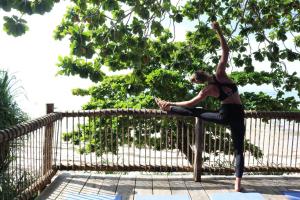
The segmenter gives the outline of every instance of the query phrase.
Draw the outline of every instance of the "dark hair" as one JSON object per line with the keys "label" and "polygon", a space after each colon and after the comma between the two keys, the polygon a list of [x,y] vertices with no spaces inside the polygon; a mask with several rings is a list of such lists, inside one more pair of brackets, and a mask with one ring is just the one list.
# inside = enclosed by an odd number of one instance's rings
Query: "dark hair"
{"label": "dark hair", "polygon": [[196,70],[198,71],[194,72],[193,76],[192,74],[190,81],[191,79],[191,82],[197,82],[195,81],[201,82],[205,82],[207,80],[208,74],[205,72],[201,70]]}

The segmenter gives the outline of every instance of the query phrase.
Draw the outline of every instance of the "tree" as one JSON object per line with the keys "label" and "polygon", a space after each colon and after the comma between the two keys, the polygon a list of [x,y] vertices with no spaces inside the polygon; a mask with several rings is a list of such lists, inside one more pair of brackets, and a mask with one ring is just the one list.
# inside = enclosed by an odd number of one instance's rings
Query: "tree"
{"label": "tree", "polygon": [[[168,0],[159,1],[151,0],[140,1],[132,0],[125,0],[121,1],[109,0],[102,1],[96,0],[77,0],[68,10],[55,32],[55,39],[70,38],[71,55],[59,58],[59,74],[66,75],[78,75],[83,78],[88,78],[99,84],[87,89],[76,89],[72,92],[76,95],[91,95],[90,103],[83,105],[85,109],[121,107],[147,108],[154,107],[153,96],[163,96],[167,99],[174,100],[182,100],[190,98],[199,88],[194,88],[185,78],[193,71],[200,68],[213,72],[219,58],[218,52],[219,43],[215,33],[210,29],[210,22],[217,19],[223,29],[231,50],[230,66],[234,66],[236,70],[231,73],[231,77],[240,85],[253,84],[258,85],[267,84],[272,85],[277,93],[275,98],[262,93],[246,93],[242,95],[246,109],[281,110],[296,110],[299,104],[294,98],[284,98],[284,92],[296,90],[300,95],[300,80],[296,72],[288,72],[287,62],[299,61],[300,31],[300,1],[287,0],[281,1],[238,0],[222,1],[186,1],[175,4]],[[176,25],[189,22],[190,26],[184,41],[175,41]],[[118,71],[124,69],[131,69],[131,74],[116,76],[106,76],[102,69],[105,65],[112,71]],[[218,106],[213,99],[203,104]],[[259,62],[265,62],[263,69],[258,70]],[[294,46],[286,46],[285,41],[292,41]],[[166,94],[166,91],[173,91]]]}
{"label": "tree", "polygon": [[27,25],[27,21],[22,18],[25,15],[30,15],[37,14],[42,15],[47,12],[48,12],[53,8],[54,4],[59,2],[61,0],[1,0],[0,3],[0,10],[2,9],[6,12],[11,12],[12,10],[16,10],[19,16],[15,15],[10,16],[4,16],[4,20],[3,29],[7,34],[15,36],[15,37],[23,35],[29,28]]}
{"label": "tree", "polygon": [[[120,1],[112,0],[77,0],[67,11],[61,23],[55,30],[54,37],[59,40],[67,37],[70,41],[70,55],[59,58],[58,69],[58,74],[70,76],[78,75],[83,78],[87,78],[98,84],[88,88],[78,88],[73,90],[74,95],[91,95],[90,102],[83,106],[84,109],[119,108],[155,108],[153,96],[158,96],[172,101],[190,99],[202,86],[192,86],[186,78],[199,67],[209,72],[213,72],[219,60],[218,52],[220,45],[215,33],[210,27],[211,21],[218,20],[228,41],[231,50],[229,67],[234,66],[234,70],[230,75],[239,85],[244,86],[250,84],[260,85],[265,84],[272,85],[277,94],[274,98],[262,92],[258,93],[245,92],[242,96],[246,109],[265,110],[298,110],[299,102],[293,97],[284,97],[285,92],[296,90],[300,96],[300,80],[296,72],[289,72],[286,63],[300,60],[299,48],[300,44],[300,12],[300,2],[291,0],[277,1],[245,0],[213,1],[215,0],[199,1],[194,0],[175,3],[169,0],[158,1],[154,0],[124,0]],[[175,38],[179,24],[188,24],[184,41],[179,41]],[[107,66],[113,72],[129,68],[130,74],[109,76],[103,72],[103,66]],[[218,107],[218,102],[209,97],[201,106],[213,109]],[[288,41],[293,41],[293,46],[284,45]],[[85,133],[78,133],[79,136],[85,138]],[[262,62],[264,62],[262,69],[258,69]],[[65,139],[71,139],[67,134]]]}

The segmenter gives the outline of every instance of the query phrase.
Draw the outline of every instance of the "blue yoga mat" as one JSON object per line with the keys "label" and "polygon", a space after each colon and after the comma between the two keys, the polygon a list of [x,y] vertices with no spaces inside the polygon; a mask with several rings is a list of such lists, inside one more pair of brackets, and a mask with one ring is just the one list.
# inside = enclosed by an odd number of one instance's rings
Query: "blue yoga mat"
{"label": "blue yoga mat", "polygon": [[256,200],[264,200],[263,196],[261,194],[257,193],[249,193],[231,192],[225,192],[223,193],[216,193],[211,195],[211,200],[247,200],[251,199]]}
{"label": "blue yoga mat", "polygon": [[103,195],[87,194],[80,194],[76,193],[78,194],[68,194],[66,200],[122,200],[121,196],[119,195]]}
{"label": "blue yoga mat", "polygon": [[135,198],[135,200],[190,200],[189,196],[187,195],[136,195]]}
{"label": "blue yoga mat", "polygon": [[288,198],[290,200],[300,200],[300,192],[298,191],[286,191],[282,193],[286,196],[284,197]]}

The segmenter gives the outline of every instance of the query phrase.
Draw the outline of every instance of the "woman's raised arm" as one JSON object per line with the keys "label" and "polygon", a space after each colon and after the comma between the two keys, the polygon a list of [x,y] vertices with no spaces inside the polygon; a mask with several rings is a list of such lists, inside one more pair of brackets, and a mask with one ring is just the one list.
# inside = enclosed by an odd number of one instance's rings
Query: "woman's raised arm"
{"label": "woman's raised arm", "polygon": [[220,76],[222,77],[226,76],[226,67],[228,60],[229,52],[229,48],[225,39],[219,26],[218,22],[213,22],[212,24],[212,28],[216,31],[219,38],[222,50],[222,53],[221,58],[216,70],[216,75],[220,77]]}

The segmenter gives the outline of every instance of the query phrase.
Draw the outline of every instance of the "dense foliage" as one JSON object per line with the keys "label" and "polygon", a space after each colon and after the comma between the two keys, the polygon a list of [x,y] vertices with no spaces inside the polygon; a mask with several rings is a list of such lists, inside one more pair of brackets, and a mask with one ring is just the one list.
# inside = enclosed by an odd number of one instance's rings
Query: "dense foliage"
{"label": "dense foliage", "polygon": [[[244,86],[248,84],[260,85],[265,84],[272,85],[277,93],[275,97],[260,93],[246,93],[242,96],[247,109],[280,110],[295,110],[299,104],[294,98],[285,98],[283,94],[289,91],[296,91],[300,95],[300,80],[298,75],[289,69],[286,63],[300,60],[299,48],[300,44],[300,17],[299,13],[300,7],[299,1],[286,0],[282,1],[239,0],[221,1],[179,1],[175,3],[168,0],[159,1],[153,0],[125,0],[121,1],[109,0],[102,1],[98,0],[74,0],[55,32],[55,39],[70,38],[71,55],[59,58],[59,74],[68,75],[78,75],[83,78],[88,78],[98,84],[88,89],[76,89],[72,92],[76,95],[91,95],[91,101],[83,107],[86,109],[130,107],[135,108],[145,108],[154,107],[153,96],[157,96],[172,100],[182,100],[191,98],[199,88],[194,88],[186,79],[189,74],[198,68],[213,72],[218,61],[220,45],[215,33],[210,27],[210,22],[217,19],[223,29],[231,50],[231,54],[228,72],[233,69],[231,76],[239,85]],[[108,76],[103,72],[103,66],[107,66],[112,72],[130,68],[131,73],[126,75]],[[184,41],[175,40],[178,29],[186,28],[186,36]],[[209,99],[210,103],[204,102],[205,106],[218,107]],[[285,46],[286,42],[293,43]]]}
{"label": "dense foliage", "polygon": [[23,122],[28,119],[28,117],[19,107],[15,99],[17,94],[17,92],[21,89],[16,87],[16,80],[15,76],[9,76],[9,74],[5,71],[0,71],[0,130],[4,129],[17,124]]}
{"label": "dense foliage", "polygon": [[[15,76],[7,74],[8,72],[0,70],[0,130],[3,129],[8,128],[19,123],[26,121],[28,118],[27,114],[21,110],[16,102],[16,96],[21,89],[16,85],[17,82]],[[15,173],[21,173],[20,171],[18,172],[13,171],[9,172],[7,171],[8,167],[11,162],[15,161],[16,157],[15,156],[18,149],[18,145],[14,143],[14,145],[9,142],[5,142],[0,144],[0,197],[5,198],[7,194],[11,194],[14,198],[20,189],[20,185],[23,187],[28,187],[30,183],[27,179],[29,174],[25,172],[17,179],[13,178]],[[20,137],[20,141],[25,138]],[[13,145],[16,148],[12,148]],[[20,184],[16,184],[16,182]]]}
{"label": "dense foliage", "polygon": [[59,0],[1,0],[0,3],[0,11],[2,10],[6,12],[16,11],[15,14],[8,16],[4,16],[4,20],[3,29],[7,34],[15,36],[15,37],[23,35],[29,28],[27,25],[27,21],[23,19],[24,14],[25,15],[29,15],[38,14],[42,15],[46,12],[48,12],[53,8],[54,4],[59,2]]}
{"label": "dense foliage", "polygon": [[[83,78],[87,78],[100,83],[89,89],[74,89],[74,95],[91,95],[91,100],[84,108],[125,107],[154,107],[152,96],[158,96],[173,100],[189,99],[200,88],[193,88],[187,81],[183,81],[193,70],[201,68],[213,73],[219,58],[219,43],[214,32],[210,28],[210,21],[218,20],[228,41],[231,51],[230,63],[228,71],[235,71],[230,75],[239,85],[244,86],[250,84],[260,85],[265,84],[272,85],[277,93],[275,98],[262,93],[247,93],[242,96],[247,109],[280,110],[296,110],[299,103],[292,98],[284,99],[285,92],[294,91],[300,94],[300,85],[299,76],[289,69],[289,62],[299,61],[300,32],[299,1],[292,0],[272,1],[259,0],[199,1],[142,0],[124,0],[120,1],[112,0],[71,0],[70,5],[61,23],[55,31],[55,38],[60,39],[68,37],[70,42],[71,55],[59,58],[59,73],[66,75],[79,75]],[[0,9],[19,15],[5,16],[4,30],[9,34],[16,36],[22,35],[28,28],[22,16],[26,15],[43,14],[50,11],[59,0],[1,0]],[[118,71],[124,69],[130,69],[132,73],[127,75],[108,77],[103,71],[103,66],[108,66],[111,71]],[[177,41],[178,29],[185,29],[186,33],[185,40]],[[111,81],[114,85],[113,89],[105,92]],[[118,95],[114,96],[109,94],[111,92]],[[93,91],[100,91],[101,95]],[[120,96],[129,98],[117,98]],[[203,104],[212,105],[206,102]]]}

